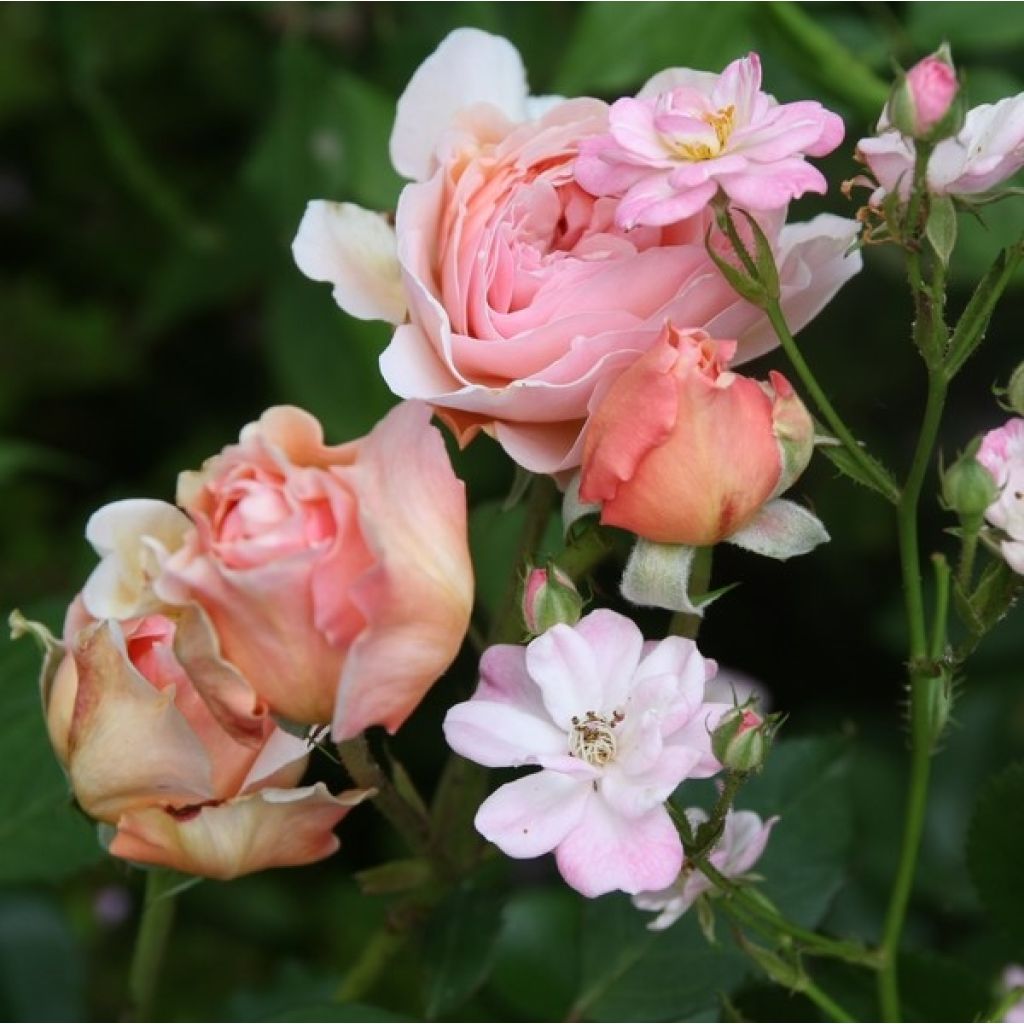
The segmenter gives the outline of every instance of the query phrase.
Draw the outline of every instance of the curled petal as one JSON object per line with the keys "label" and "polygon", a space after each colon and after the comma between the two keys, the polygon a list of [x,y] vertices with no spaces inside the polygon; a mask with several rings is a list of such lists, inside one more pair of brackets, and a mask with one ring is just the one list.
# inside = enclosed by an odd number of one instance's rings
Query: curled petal
{"label": "curled petal", "polygon": [[220,804],[194,807],[174,813],[157,806],[128,811],[117,822],[118,830],[109,850],[116,856],[140,863],[166,866],[190,874],[224,880],[267,868],[308,864],[327,857],[340,846],[332,829],[350,810],[374,791],[350,790],[333,797],[321,782],[314,786],[297,789],[267,789]]}

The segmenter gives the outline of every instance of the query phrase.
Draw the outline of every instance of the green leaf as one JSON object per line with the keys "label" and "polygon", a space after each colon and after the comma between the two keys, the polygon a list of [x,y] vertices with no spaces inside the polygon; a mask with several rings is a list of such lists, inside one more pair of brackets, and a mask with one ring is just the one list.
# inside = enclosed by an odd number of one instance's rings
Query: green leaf
{"label": "green leaf", "polygon": [[958,614],[971,635],[965,650],[959,653],[964,657],[987,634],[998,624],[1013,606],[1024,587],[1024,581],[1001,559],[993,559],[982,573],[974,590],[969,594],[965,593],[959,581],[954,581],[954,597]]}
{"label": "green leaf", "polygon": [[996,776],[984,789],[977,803],[968,834],[967,858],[970,874],[981,901],[994,921],[1001,926],[1018,942],[1024,941],[1024,888],[1020,883],[1020,841],[1024,831],[1024,763],[1017,763]]}
{"label": "green leaf", "polygon": [[916,952],[900,955],[900,988],[906,1011],[913,1015],[911,1019],[924,1021],[935,1020],[982,1020],[992,1001],[989,985],[960,960],[942,956],[929,952]]}
{"label": "green leaf", "polygon": [[701,932],[696,914],[687,914],[671,927],[658,933],[647,929],[649,915],[638,912],[627,897],[616,895],[589,901],[584,908],[581,986],[570,1019],[622,1022],[709,1019],[697,1015],[717,1012],[719,993],[731,990],[749,970],[746,960],[732,945],[709,946]]}
{"label": "green leaf", "polygon": [[8,893],[0,905],[0,1012],[6,1020],[33,1021],[71,1021],[87,1019],[84,1002],[85,974],[81,952],[67,920],[48,899],[21,893]]}
{"label": "green leaf", "polygon": [[926,235],[936,254],[944,266],[948,266],[957,239],[957,214],[952,198],[947,195],[936,195],[931,197],[929,215],[926,227]]}
{"label": "green leaf", "polygon": [[845,879],[853,835],[848,748],[844,740],[832,736],[777,741],[762,772],[742,788],[736,807],[756,811],[763,817],[780,816],[763,856],[754,870],[766,880],[759,887],[786,916],[807,927],[814,927],[821,920]]}
{"label": "green leaf", "polygon": [[429,977],[426,989],[426,1015],[428,1020],[448,1019],[450,1014],[469,999],[485,982],[493,965],[502,914],[502,901],[499,893],[481,881],[473,879],[458,886],[436,909],[427,928],[424,945],[424,961]]}
{"label": "green leaf", "polygon": [[719,72],[730,61],[747,50],[751,43],[748,21],[749,3],[699,5],[664,2],[632,3],[631,2],[586,3],[564,55],[553,87],[555,92],[567,95],[613,92],[637,87],[655,73],[669,67],[690,67]]}
{"label": "green leaf", "polygon": [[[821,452],[843,475],[883,496],[888,500],[888,495],[841,444],[822,444],[817,447],[817,451]],[[894,490],[898,487],[892,475],[875,457],[865,454],[880,475],[888,480]]]}
{"label": "green leaf", "polygon": [[561,1020],[565,1018],[577,990],[580,965],[582,899],[565,886],[521,888],[515,892],[506,905],[488,990],[500,996],[514,1012],[509,1019]]}
{"label": "green leaf", "polygon": [[0,882],[55,881],[99,861],[104,855],[96,838],[94,826],[74,808],[67,782],[51,750],[43,720],[37,685],[40,658],[36,647],[25,638],[17,643],[0,638],[0,747],[4,752],[5,771],[0,779]]}
{"label": "green leaf", "polygon": [[360,1003],[337,1004],[327,1003],[319,1003],[297,1006],[265,1020],[276,1022],[399,1022],[414,1021],[412,1017],[399,1015],[380,1008]]}
{"label": "green leaf", "polygon": [[275,394],[279,401],[296,403],[314,414],[322,421],[329,442],[345,441],[367,433],[396,401],[379,374],[378,358],[388,338],[388,325],[358,321],[340,312],[326,288],[310,283],[289,267],[270,297],[265,343],[269,365],[277,383]]}

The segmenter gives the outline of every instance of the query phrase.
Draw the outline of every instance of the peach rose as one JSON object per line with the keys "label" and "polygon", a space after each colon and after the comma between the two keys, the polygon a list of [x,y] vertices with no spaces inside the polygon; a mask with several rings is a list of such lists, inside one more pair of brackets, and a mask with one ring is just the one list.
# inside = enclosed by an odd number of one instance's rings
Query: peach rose
{"label": "peach rose", "polygon": [[[333,722],[334,738],[347,739],[376,723],[397,730],[457,654],[467,628],[473,597],[473,579],[468,549],[465,496],[425,404],[405,403],[392,410],[367,437],[335,447],[324,446],[320,425],[311,415],[290,406],[270,409],[241,432],[240,441],[206,462],[201,471],[181,474],[177,499],[196,527],[166,561],[154,586],[159,596],[170,604],[199,606],[220,639],[220,651],[252,687],[205,675],[206,697],[226,727],[240,739],[252,733],[268,710],[297,723]],[[200,654],[182,651],[187,666]]]}
{"label": "peach rose", "polygon": [[109,852],[130,861],[167,866],[190,874],[225,879],[271,867],[311,863],[333,853],[339,845],[333,827],[371,791],[352,790],[333,797],[322,784],[296,789],[308,761],[308,744],[264,720],[260,735],[238,743],[218,723],[201,696],[201,681],[187,673],[174,652],[178,624],[163,613],[122,621],[92,619],[79,598],[69,611],[63,648],[35,626],[53,652],[44,667],[42,687],[45,714],[51,739],[81,808],[92,817],[115,828]]}
{"label": "peach rose", "polygon": [[[388,320],[398,327],[381,361],[382,374],[397,395],[429,401],[465,444],[481,429],[493,435],[517,463],[535,472],[556,473],[580,464],[583,427],[605,387],[654,343],[666,321],[739,339],[738,363],[776,346],[774,334],[760,311],[737,297],[704,250],[711,217],[707,210],[677,225],[623,230],[615,225],[616,198],[591,196],[576,183],[573,172],[581,144],[608,131],[608,106],[595,99],[528,98],[522,60],[508,41],[473,29],[460,29],[450,34],[416,72],[399,102],[390,149],[396,169],[411,181],[402,192],[393,229],[383,217],[349,204],[311,202],[292,247],[299,268],[312,279],[331,282],[341,307],[359,318]],[[804,326],[861,265],[858,254],[845,255],[858,230],[855,222],[824,215],[807,224],[784,226],[785,209],[758,216],[774,247],[782,284],[782,301],[793,328]]]}
{"label": "peach rose", "polygon": [[813,422],[784,376],[772,371],[770,385],[731,372],[727,365],[737,343],[712,340],[704,331],[681,331],[668,326],[655,346],[617,379],[593,415],[584,453],[579,497],[585,502],[601,504],[601,521],[659,543],[708,546],[732,536],[749,524],[769,500],[788,488],[806,467],[813,448]]}

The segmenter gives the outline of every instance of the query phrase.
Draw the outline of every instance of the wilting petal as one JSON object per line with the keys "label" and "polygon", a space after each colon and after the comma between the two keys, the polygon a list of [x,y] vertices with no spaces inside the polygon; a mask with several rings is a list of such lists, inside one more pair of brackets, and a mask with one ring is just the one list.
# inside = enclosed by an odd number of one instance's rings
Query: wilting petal
{"label": "wilting petal", "polygon": [[394,229],[382,214],[369,211],[350,203],[311,201],[308,206],[292,245],[292,253],[298,268],[311,280],[332,283],[334,300],[349,314],[362,320],[382,320],[398,325],[406,318],[406,301],[397,254],[397,244]]}
{"label": "wilting petal", "polygon": [[77,799],[86,812],[99,820],[114,821],[125,811],[155,803],[176,806],[200,803],[213,797],[210,759],[181,712],[175,707],[173,687],[159,692],[129,663],[119,625],[106,620],[80,634],[73,652],[78,675],[78,687],[68,744],[69,773]]}
{"label": "wilting petal", "polygon": [[373,792],[353,789],[333,797],[322,783],[301,789],[267,789],[223,803],[198,807],[176,814],[155,806],[128,812],[117,821],[118,831],[110,847],[111,854],[134,862],[166,866],[185,873],[224,880],[267,868],[308,864],[327,857],[340,846],[332,829],[350,810]]}

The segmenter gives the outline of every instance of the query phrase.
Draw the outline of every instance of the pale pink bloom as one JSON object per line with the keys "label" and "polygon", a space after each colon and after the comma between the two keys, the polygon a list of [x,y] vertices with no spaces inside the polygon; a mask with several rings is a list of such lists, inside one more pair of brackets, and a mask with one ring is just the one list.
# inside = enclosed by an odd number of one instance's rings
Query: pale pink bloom
{"label": "pale pink bloom", "polygon": [[664,803],[684,778],[707,778],[721,769],[711,752],[709,732],[731,705],[705,703],[704,684],[714,672],[714,663],[702,657],[692,641],[675,636],[647,645],[634,622],[610,610],[598,610],[584,617],[576,626],[557,625],[525,647],[503,645],[490,648],[481,660],[481,680],[473,699],[450,709],[443,726],[449,745],[464,757],[490,767],[540,766],[540,770],[501,787],[480,806],[475,822],[480,833],[510,857],[530,858],[554,851],[560,873],[571,886],[591,898],[616,889],[631,893],[668,886],[682,868],[682,843]]}
{"label": "pale pink bloom", "polygon": [[[1008,966],[1004,971],[1001,979],[1004,990],[1009,991],[1018,988],[1024,988],[1024,967],[1014,964]],[[1019,1001],[1012,1005],[1001,1019],[1008,1024],[1022,1024],[1024,1020],[1024,997]]]}
{"label": "pale pink bloom", "polygon": [[1001,490],[985,513],[986,519],[1006,536],[1000,542],[1000,549],[1006,561],[1015,572],[1024,574],[1024,418],[1012,418],[1003,427],[992,430],[985,435],[976,458],[992,475]]}
{"label": "pale pink bloom", "polygon": [[789,487],[807,466],[813,449],[814,423],[785,377],[772,370],[769,385],[737,374],[727,368],[737,343],[715,340],[701,331],[681,331],[669,325],[653,347],[615,381],[591,417],[583,458],[580,499],[601,505],[601,521],[659,543],[710,546],[740,531],[752,521],[767,502]]}
{"label": "pale pink bloom", "polygon": [[931,54],[913,66],[905,76],[905,86],[912,105],[913,117],[913,136],[920,137],[927,135],[948,113],[958,90],[958,84],[955,70],[948,61]]}
{"label": "pale pink bloom", "polygon": [[[713,868],[730,880],[740,880],[746,875],[763,854],[771,833],[779,819],[777,815],[763,822],[755,812],[730,810],[725,819],[723,833],[708,859]],[[700,896],[715,891],[715,884],[696,867],[687,863],[672,885],[656,892],[643,892],[634,896],[633,903],[640,910],[658,912],[658,916],[647,925],[650,930],[659,931],[670,927],[688,910]],[[685,813],[693,832],[708,819],[708,814],[699,808],[689,808]]]}
{"label": "pale pink bloom", "polygon": [[[958,134],[937,144],[928,162],[927,173],[928,190],[933,193],[966,196],[987,191],[1004,182],[1024,166],[1024,92],[1018,96],[973,108],[967,113],[964,125]],[[904,137],[889,124],[887,115],[883,115],[876,136],[860,140],[857,146],[858,157],[867,165],[879,186],[871,198],[872,204],[878,205],[886,194],[896,191],[906,201],[912,186],[916,151],[914,141]]]}
{"label": "pale pink bloom", "polygon": [[[431,402],[464,445],[482,430],[494,436],[516,462],[535,472],[555,473],[579,466],[582,434],[592,407],[608,383],[653,344],[666,321],[739,339],[737,363],[761,354],[778,344],[762,312],[738,298],[709,258],[704,239],[712,223],[710,210],[670,228],[642,228],[626,233],[613,222],[617,200],[592,196],[573,179],[580,144],[608,132],[608,106],[594,99],[529,99],[521,59],[509,42],[471,28],[450,34],[416,72],[399,102],[391,144],[395,167],[411,181],[400,196],[394,230],[380,218],[346,204],[310,203],[292,248],[300,270],[315,280],[332,282],[336,301],[353,315],[390,320],[397,330],[381,361],[382,374],[396,394]],[[783,306],[796,329],[810,321],[860,265],[859,254],[845,255],[858,231],[853,221],[825,215],[807,224],[784,226],[784,212],[758,216],[780,267]]]}
{"label": "pale pink bloom", "polygon": [[[322,784],[296,789],[308,760],[308,745],[265,720],[259,733],[237,742],[219,724],[201,696],[201,679],[187,672],[175,653],[178,624],[159,613],[124,621],[91,619],[79,598],[68,612],[65,652],[52,674],[44,668],[42,691],[48,728],[79,805],[87,814],[115,829],[109,852],[132,862],[167,866],[190,874],[225,879],[275,866],[306,864],[330,855],[339,845],[332,828],[369,792],[352,790],[333,797]],[[232,668],[212,655],[200,662],[200,673],[231,672]]]}
{"label": "pale pink bloom", "polygon": [[393,409],[366,437],[338,446],[325,446],[318,421],[292,406],[270,409],[242,431],[239,442],[179,479],[178,501],[196,524],[185,544],[168,559],[156,584],[158,594],[173,605],[197,604],[213,624],[225,655],[250,685],[205,694],[227,728],[242,736],[269,711],[305,725],[332,721],[335,738],[346,739],[377,723],[396,731],[457,654],[467,628],[473,595],[464,485],[455,477],[439,431],[431,426],[428,406],[407,402]]}
{"label": "pale pink bloom", "polygon": [[636,99],[622,98],[609,108],[609,133],[583,141],[575,167],[576,180],[591,194],[621,198],[614,217],[619,228],[670,225],[699,213],[721,192],[737,205],[752,211],[778,210],[807,192],[826,193],[826,178],[804,158],[826,156],[843,141],[843,120],[812,100],[780,105],[761,89],[762,74],[759,55],[753,54],[732,63],[719,75],[680,69],[662,73],[649,83]]}

